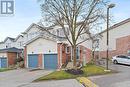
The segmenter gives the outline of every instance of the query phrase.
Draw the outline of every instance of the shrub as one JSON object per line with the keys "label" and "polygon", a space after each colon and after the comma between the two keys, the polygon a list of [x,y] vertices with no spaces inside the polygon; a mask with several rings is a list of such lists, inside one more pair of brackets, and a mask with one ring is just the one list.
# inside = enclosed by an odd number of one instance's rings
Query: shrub
{"label": "shrub", "polygon": [[15,60],[18,62],[20,62],[24,60],[22,59],[24,58],[20,57]]}
{"label": "shrub", "polygon": [[69,69],[65,70],[66,72],[74,75],[80,75],[84,73],[83,70],[79,69]]}

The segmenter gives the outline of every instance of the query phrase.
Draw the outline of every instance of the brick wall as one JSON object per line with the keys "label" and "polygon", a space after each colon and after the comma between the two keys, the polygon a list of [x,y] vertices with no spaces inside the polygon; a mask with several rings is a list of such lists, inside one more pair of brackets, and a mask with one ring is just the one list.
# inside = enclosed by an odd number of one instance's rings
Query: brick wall
{"label": "brick wall", "polygon": [[24,50],[24,66],[27,67],[27,47],[25,45]]}
{"label": "brick wall", "polygon": [[86,49],[86,53],[87,63],[91,61],[91,50],[87,48]]}
{"label": "brick wall", "polygon": [[[58,55],[58,68],[62,67],[61,66],[61,61],[62,63],[63,65],[66,61],[67,57],[69,57],[69,56],[66,52],[66,50],[67,44],[58,43],[57,45]],[[62,57],[62,61],[61,59]],[[61,57],[61,58],[60,59],[60,57]]]}
{"label": "brick wall", "polygon": [[[112,56],[124,54],[124,55],[128,55],[127,51],[130,50],[130,34],[129,36],[118,38],[116,40],[116,50],[109,51],[109,58],[113,57]],[[100,51],[99,54],[100,58],[106,58],[106,51]],[[96,55],[98,55],[97,53]],[[112,44],[112,43],[111,42],[111,44]]]}
{"label": "brick wall", "polygon": [[43,58],[43,54],[38,54],[38,67],[41,68],[43,67],[42,63],[43,65],[42,61],[43,62],[42,60]]}
{"label": "brick wall", "polygon": [[91,50],[81,45],[80,46],[80,61],[83,61],[83,58],[85,54],[86,62],[87,63],[91,61]]}
{"label": "brick wall", "polygon": [[[60,57],[62,55],[62,64],[64,64],[66,62],[66,60],[71,60],[71,53],[66,53],[66,48],[68,46],[67,44],[61,44],[60,42],[57,46],[59,47],[57,49],[58,49],[58,64],[60,66],[60,62],[61,60],[60,60]],[[86,58],[86,63],[88,63],[91,60],[91,50],[81,45],[80,45],[80,61],[83,61],[83,57],[85,55],[85,58]],[[62,51],[61,51],[61,47],[62,47]],[[70,48],[72,48],[70,47]],[[70,49],[71,50],[71,49]],[[60,51],[61,51],[61,52]],[[71,52],[71,51],[70,51]],[[61,53],[62,53],[62,54]]]}
{"label": "brick wall", "polygon": [[17,53],[9,52],[7,54],[8,62],[8,66],[13,65],[14,65],[16,61],[15,61],[17,57]]}
{"label": "brick wall", "polygon": [[60,50],[61,44],[59,42],[57,45],[58,57],[58,67],[59,69],[61,65],[60,60],[61,62],[60,57],[61,55]]}

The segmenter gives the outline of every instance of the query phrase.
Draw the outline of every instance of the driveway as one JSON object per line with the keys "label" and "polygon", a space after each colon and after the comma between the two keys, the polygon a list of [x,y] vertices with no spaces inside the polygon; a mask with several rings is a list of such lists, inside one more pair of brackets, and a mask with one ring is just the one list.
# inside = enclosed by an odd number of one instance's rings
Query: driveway
{"label": "driveway", "polygon": [[110,68],[119,72],[120,73],[110,74],[111,75],[98,76],[90,77],[90,79],[98,85],[100,86],[98,87],[130,87],[130,66],[123,65],[119,65],[109,64],[109,68]]}
{"label": "driveway", "polygon": [[39,70],[35,71],[31,71],[31,72],[25,69],[22,69],[18,70],[13,70],[5,72],[1,72],[0,75],[0,87],[83,87],[81,84],[74,79],[65,80],[51,81],[46,81],[42,82],[32,83],[32,81],[44,75],[46,75],[52,72],[53,71]]}
{"label": "driveway", "polygon": [[0,87],[24,87],[24,85],[30,84],[32,81],[44,75],[46,75],[52,72],[52,71],[41,70],[33,71],[29,71],[26,69],[20,69],[18,70],[13,70],[5,72],[0,72]]}

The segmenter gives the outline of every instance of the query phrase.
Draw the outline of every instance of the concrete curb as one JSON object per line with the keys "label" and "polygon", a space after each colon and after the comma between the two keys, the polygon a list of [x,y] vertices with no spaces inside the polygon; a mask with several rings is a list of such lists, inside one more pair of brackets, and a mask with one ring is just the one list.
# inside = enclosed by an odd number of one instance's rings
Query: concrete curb
{"label": "concrete curb", "polygon": [[98,86],[90,80],[85,77],[78,77],[77,80],[79,82],[85,87],[100,87]]}

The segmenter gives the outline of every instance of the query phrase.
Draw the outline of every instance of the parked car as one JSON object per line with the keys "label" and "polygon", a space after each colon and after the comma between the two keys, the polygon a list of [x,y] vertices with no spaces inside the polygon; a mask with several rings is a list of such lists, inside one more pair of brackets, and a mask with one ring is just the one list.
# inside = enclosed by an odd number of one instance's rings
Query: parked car
{"label": "parked car", "polygon": [[130,65],[130,57],[123,55],[119,55],[115,56],[112,58],[112,62],[115,64],[117,64],[117,63]]}

